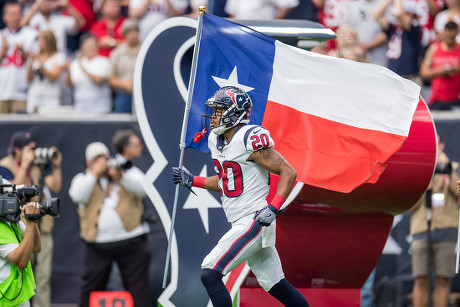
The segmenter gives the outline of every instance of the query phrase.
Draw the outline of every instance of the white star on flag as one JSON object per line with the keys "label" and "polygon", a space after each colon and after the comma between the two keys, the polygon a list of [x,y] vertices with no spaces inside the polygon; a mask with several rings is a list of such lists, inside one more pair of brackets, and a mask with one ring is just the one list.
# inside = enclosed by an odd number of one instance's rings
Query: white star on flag
{"label": "white star on flag", "polygon": [[215,80],[214,81],[220,86],[218,87],[231,86],[235,86],[245,91],[246,92],[248,92],[254,89],[254,88],[240,84],[239,85],[237,71],[237,67],[235,66],[232,72],[228,78],[228,79],[219,78],[214,76],[211,77]]}
{"label": "white star on flag", "polygon": [[[197,194],[190,193],[182,209],[197,209],[205,229],[209,235],[209,229],[208,208],[221,208],[221,204],[210,194],[208,190],[204,189],[197,188],[193,188],[193,191]],[[204,165],[199,175],[199,176],[203,177],[207,177],[207,165]]]}

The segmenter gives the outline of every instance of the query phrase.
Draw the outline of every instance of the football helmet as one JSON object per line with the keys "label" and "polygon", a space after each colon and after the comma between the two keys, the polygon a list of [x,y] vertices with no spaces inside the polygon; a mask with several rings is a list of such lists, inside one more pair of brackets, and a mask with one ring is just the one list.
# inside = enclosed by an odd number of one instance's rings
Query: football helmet
{"label": "football helmet", "polygon": [[223,112],[220,118],[220,124],[216,127],[212,128],[212,131],[219,136],[229,129],[240,123],[248,123],[252,106],[252,102],[248,94],[243,90],[234,86],[224,86],[215,92],[211,98],[206,101],[206,106],[210,107],[212,113],[206,116],[211,117],[215,113],[215,108],[222,108]]}

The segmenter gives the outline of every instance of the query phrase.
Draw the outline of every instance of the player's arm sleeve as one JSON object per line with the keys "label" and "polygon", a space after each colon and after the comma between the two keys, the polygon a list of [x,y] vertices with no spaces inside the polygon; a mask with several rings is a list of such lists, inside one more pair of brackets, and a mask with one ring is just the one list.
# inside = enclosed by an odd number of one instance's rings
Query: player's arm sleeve
{"label": "player's arm sleeve", "polygon": [[250,128],[245,132],[244,139],[245,144],[247,152],[246,160],[253,152],[266,148],[274,148],[274,142],[268,130],[263,127],[259,126],[255,126]]}

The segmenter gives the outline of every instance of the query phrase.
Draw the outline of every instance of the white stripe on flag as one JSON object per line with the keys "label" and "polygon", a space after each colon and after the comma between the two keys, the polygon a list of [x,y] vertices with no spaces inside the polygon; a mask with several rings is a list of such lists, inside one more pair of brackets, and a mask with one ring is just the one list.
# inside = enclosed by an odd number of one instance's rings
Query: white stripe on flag
{"label": "white stripe on flag", "polygon": [[348,60],[331,57],[313,53],[286,45],[276,40],[273,73],[268,99],[272,101],[292,108],[298,111],[359,128],[376,130],[404,136],[408,135],[413,115],[419,100],[420,87],[411,81],[402,78],[386,68],[372,64],[359,63]]}

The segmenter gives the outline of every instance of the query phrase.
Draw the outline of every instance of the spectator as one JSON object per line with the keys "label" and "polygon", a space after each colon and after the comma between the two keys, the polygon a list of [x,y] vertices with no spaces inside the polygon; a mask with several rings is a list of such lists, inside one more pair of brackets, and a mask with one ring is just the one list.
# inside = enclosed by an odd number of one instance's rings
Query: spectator
{"label": "spectator", "polygon": [[[85,23],[85,20],[79,12],[66,0],[52,1],[54,0],[36,0],[21,22],[24,25],[29,24],[39,31],[44,30],[50,30],[54,33],[57,43],[58,50],[66,55],[67,49],[67,35],[72,34],[76,34]],[[65,16],[61,14],[60,10],[64,8],[69,12],[71,16]]]}
{"label": "spectator", "polygon": [[136,19],[127,19],[123,25],[123,34],[125,38],[125,43],[121,44],[113,50],[110,56],[111,62],[109,73],[109,84],[115,89],[114,110],[115,113],[132,113],[133,78],[135,65],[138,52],[140,47],[139,32],[139,27]]}
{"label": "spectator", "polygon": [[459,27],[454,21],[448,21],[441,36],[441,42],[432,44],[429,48],[422,63],[420,73],[423,78],[432,80],[431,93],[429,104],[431,110],[448,110],[454,108],[460,109],[460,44],[456,42],[456,38],[459,32]]}
{"label": "spectator", "polygon": [[296,7],[299,4],[298,0],[257,0],[252,1],[238,0],[227,0],[225,10],[232,18],[243,19],[260,19],[264,20],[279,19],[284,19],[292,8]]}
{"label": "spectator", "polygon": [[107,81],[110,62],[108,58],[98,55],[98,46],[96,37],[90,34],[86,34],[81,37],[81,53],[77,53],[77,58],[71,62],[68,66],[67,84],[73,88],[74,106],[76,112],[82,114],[105,114],[110,112],[112,107],[111,95],[111,91]]}
{"label": "spectator", "polygon": [[[68,41],[67,46],[68,50],[73,53],[78,49],[80,36],[84,33],[86,33],[97,20],[97,15],[94,9],[94,5],[93,0],[69,0],[71,6],[77,11],[78,11],[85,21],[84,25],[80,27],[80,28],[76,34],[72,34],[68,35],[67,40]],[[66,8],[63,12],[64,15],[72,15]]]}
{"label": "spectator", "polygon": [[[68,35],[76,34],[80,28],[85,24],[85,20],[79,12],[66,0],[38,0],[34,2],[21,22],[23,24],[29,24],[38,31],[45,30],[49,30],[53,31],[56,41],[58,51],[64,55],[68,53],[67,48],[67,39]],[[68,87],[66,87],[63,78],[59,78],[57,81],[60,87],[60,104],[67,105],[71,104],[71,93]],[[63,8],[70,13],[70,16],[65,16],[60,13]]]}
{"label": "spectator", "polygon": [[[29,299],[34,295],[35,285],[30,259],[33,253],[37,253],[41,251],[40,235],[36,220],[30,220],[25,217],[25,214],[39,214],[39,203],[29,202],[21,210],[21,219],[14,222],[10,222],[5,219],[0,220],[0,266],[2,270],[0,277],[0,282],[2,286],[2,294],[0,298],[0,304],[3,306],[16,306],[23,307],[30,306]],[[7,183],[4,179],[2,184]]]}
{"label": "spectator", "polygon": [[31,56],[28,67],[27,77],[30,84],[28,92],[27,107],[28,113],[40,113],[51,112],[60,105],[61,87],[58,81],[63,74],[66,63],[66,58],[64,54],[57,51],[57,46],[55,36],[51,30],[44,30],[39,33],[38,37],[39,53],[35,55]]}
{"label": "spectator", "polygon": [[[93,7],[93,0],[69,0],[69,7],[73,8],[84,18],[84,23],[80,25],[79,33],[83,33],[89,31],[90,27],[97,21],[97,15]],[[68,15],[72,16],[72,11],[71,13],[68,9],[64,9],[64,15]]]}
{"label": "spectator", "polygon": [[[3,178],[17,185],[36,185],[43,190],[43,195],[51,196],[51,192],[58,193],[62,186],[62,174],[61,170],[62,156],[57,147],[50,147],[55,153],[55,158],[50,161],[39,161],[35,159],[34,151],[36,144],[33,140],[30,133],[22,131],[18,131],[12,135],[6,158],[0,159],[0,173],[3,174]],[[51,293],[50,284],[53,248],[53,243],[52,230],[55,222],[51,216],[47,215],[41,218],[39,223],[42,251],[36,255],[34,269],[37,288],[37,294],[33,297],[34,305],[39,307],[50,306]],[[39,201],[40,196],[36,196],[32,201]]]}
{"label": "spectator", "polygon": [[15,113],[26,109],[27,89],[28,85],[27,80],[27,67],[26,63],[28,53],[34,50],[37,33],[35,30],[29,27],[21,27],[20,23],[22,16],[21,7],[18,3],[8,2],[3,6],[2,16],[7,28],[0,30],[0,61],[1,65],[0,70],[0,113]]}
{"label": "spectator", "polygon": [[188,4],[188,0],[159,0],[155,1],[145,0],[130,0],[129,9],[129,16],[139,20],[140,34],[141,40],[144,40],[150,31],[158,24],[167,18],[176,16],[185,13]]}
{"label": "spectator", "polygon": [[349,8],[344,13],[344,24],[352,27],[356,30],[359,44],[363,51],[367,52],[370,62],[383,66],[386,66],[387,59],[385,54],[387,47],[387,37],[376,20],[373,15],[373,11],[375,11],[382,1],[378,0],[357,0],[359,1],[351,2]]}
{"label": "spectator", "polygon": [[[411,245],[412,255],[412,269],[415,280],[413,291],[413,307],[428,306],[430,289],[429,288],[430,268],[434,268],[435,284],[433,300],[435,306],[449,306],[450,280],[455,274],[455,250],[459,217],[459,210],[457,190],[457,183],[459,179],[456,170],[458,163],[452,162],[443,151],[445,146],[444,142],[437,135],[438,147],[437,165],[435,173],[428,188],[432,193],[432,207],[430,216],[428,212],[425,193],[411,210],[410,233],[414,239]],[[431,222],[431,228],[428,230],[428,216]],[[428,241],[428,231],[430,231],[431,245]],[[430,265],[428,261],[430,252],[432,256]]]}
{"label": "spectator", "polygon": [[87,168],[85,172],[77,174],[72,180],[69,192],[71,199],[78,204],[81,235],[85,243],[84,270],[80,306],[89,306],[90,291],[105,290],[112,265],[116,261],[120,270],[124,285],[131,294],[136,307],[144,307],[151,306],[149,300],[148,269],[150,257],[147,235],[149,231],[148,225],[141,220],[144,209],[142,199],[146,195],[141,184],[144,174],[137,168],[127,162],[140,156],[142,146],[138,137],[131,133],[124,133],[114,136],[114,146],[121,151],[117,154],[117,163],[108,163],[109,150],[103,143],[95,142],[88,145],[85,152]]}
{"label": "spectator", "polygon": [[[415,12],[415,6],[413,2],[401,0],[385,0],[375,13],[375,17],[386,34],[389,39],[388,49],[386,54],[388,59],[387,63],[387,67],[396,73],[421,85],[421,81],[419,75],[419,57],[421,50],[421,27],[419,26]],[[396,18],[396,23],[392,24],[384,14],[387,9],[392,2],[394,2],[394,10]]]}
{"label": "spectator", "polygon": [[102,16],[97,22],[92,25],[90,32],[97,38],[100,49],[99,50],[99,54],[106,57],[109,57],[111,51],[118,45],[123,42],[123,37],[121,28],[123,23],[125,19],[121,14],[121,6],[119,0],[103,0],[100,8]]}
{"label": "spectator", "polygon": [[[319,11],[319,22],[326,27],[331,29],[331,30],[335,31],[342,25],[344,25],[343,17],[347,11],[350,4],[356,0],[311,0],[315,6]],[[322,50],[326,45],[326,50],[324,51],[326,53],[331,50],[336,48],[335,44],[335,40],[329,40],[326,44],[321,46]],[[315,52],[324,53],[317,48],[316,48]]]}
{"label": "spectator", "polygon": [[[446,0],[448,8],[445,10],[437,14],[434,23],[434,28],[438,35],[438,40],[441,40],[440,35],[444,30],[445,25],[449,21],[455,21],[460,28],[460,0]],[[456,38],[457,43],[460,43],[460,32]]]}
{"label": "spectator", "polygon": [[343,26],[338,28],[336,35],[336,49],[329,52],[329,55],[356,61],[361,62],[369,62],[369,59],[365,50],[360,46],[359,41],[358,35],[356,31],[353,27],[349,26]]}

